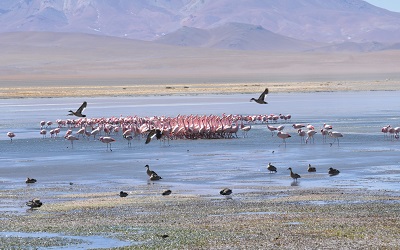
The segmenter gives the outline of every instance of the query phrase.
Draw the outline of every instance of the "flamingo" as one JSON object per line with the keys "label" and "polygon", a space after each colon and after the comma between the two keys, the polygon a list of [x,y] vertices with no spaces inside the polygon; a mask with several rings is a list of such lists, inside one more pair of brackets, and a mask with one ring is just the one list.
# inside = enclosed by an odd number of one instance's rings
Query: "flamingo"
{"label": "flamingo", "polygon": [[301,139],[301,145],[304,141],[304,138],[306,134],[306,132],[301,129],[297,129],[299,130],[297,132]]}
{"label": "flamingo", "polygon": [[303,124],[294,124],[291,126],[295,129],[300,129],[306,126]]}
{"label": "flamingo", "polygon": [[275,132],[277,129],[278,128],[271,125],[267,125],[268,130],[272,132],[271,133],[272,135],[270,136],[273,136]]}
{"label": "flamingo", "polygon": [[286,139],[291,137],[291,135],[285,132],[279,131],[277,134],[277,136],[283,140],[282,144],[283,143],[284,143],[286,148]]}
{"label": "flamingo", "polygon": [[13,137],[15,137],[15,134],[12,132],[8,132],[7,135],[11,140],[12,143]]}
{"label": "flamingo", "polygon": [[329,134],[327,129],[321,129],[321,133],[323,137],[323,143],[326,143],[326,138],[328,134]]}
{"label": "flamingo", "polygon": [[254,101],[259,104],[267,104],[264,99],[265,99],[265,95],[267,95],[269,91],[268,92],[268,88],[267,87],[261,95],[260,95],[258,99],[252,98],[251,97],[250,101]]}
{"label": "flamingo", "polygon": [[43,130],[40,130],[40,133],[43,137],[44,139],[46,137],[47,131],[45,129],[41,129]]}
{"label": "flamingo", "polygon": [[339,138],[344,136],[343,135],[343,134],[339,132],[335,131],[329,131],[329,135],[334,138],[334,142],[333,140],[332,145],[335,141],[336,139],[338,143],[338,147],[339,145]]}
{"label": "flamingo", "polygon": [[[306,131],[307,137],[305,141],[306,143],[306,145],[311,138],[313,143],[314,143],[314,136],[317,132],[314,130],[309,130],[307,132]],[[310,142],[311,144],[311,141]]]}
{"label": "flamingo", "polygon": [[75,112],[71,110],[69,112],[71,113],[67,115],[73,115],[79,117],[86,117],[86,115],[82,114],[83,110],[87,107],[87,103],[85,100],[83,103]]}
{"label": "flamingo", "polygon": [[116,141],[115,140],[115,139],[111,137],[101,137],[98,139],[102,142],[107,144],[107,151],[108,149],[108,145],[110,145],[109,148],[110,146],[110,151],[112,151],[111,147],[111,143]]}
{"label": "flamingo", "polygon": [[66,139],[70,141],[71,142],[71,146],[73,149],[73,141],[75,140],[79,140],[79,138],[74,136],[75,135],[69,135],[65,137],[67,138]]}
{"label": "flamingo", "polygon": [[251,125],[247,126],[244,126],[244,124],[241,124],[241,129],[243,132],[243,137],[246,137],[249,130],[250,132],[251,129]]}
{"label": "flamingo", "polygon": [[124,134],[123,137],[125,139],[128,141],[128,147],[131,147],[131,142],[133,138],[134,137],[130,134]]}

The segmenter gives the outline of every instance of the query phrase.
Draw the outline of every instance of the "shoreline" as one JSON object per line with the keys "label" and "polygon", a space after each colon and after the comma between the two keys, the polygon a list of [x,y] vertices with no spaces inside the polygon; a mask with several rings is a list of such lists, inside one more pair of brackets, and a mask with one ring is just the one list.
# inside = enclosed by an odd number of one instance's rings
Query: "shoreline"
{"label": "shoreline", "polygon": [[142,84],[125,84],[117,82],[106,84],[103,83],[97,86],[92,83],[88,84],[83,83],[80,85],[75,84],[51,83],[45,83],[38,87],[27,86],[17,81],[13,87],[0,87],[0,99],[19,98],[84,97],[131,96],[154,95],[186,95],[209,94],[245,94],[262,92],[267,86],[270,90],[270,93],[295,92],[332,92],[355,91],[400,91],[400,81],[394,80],[385,80],[383,81],[337,81],[315,82],[267,82],[263,83],[259,82],[249,83],[204,83],[170,84],[166,83]]}
{"label": "shoreline", "polygon": [[[43,190],[47,196],[43,206],[26,213],[15,214],[2,212],[3,232],[41,232],[37,238],[31,235],[25,239],[21,237],[0,236],[0,241],[3,246],[15,246],[46,247],[78,244],[81,242],[71,242],[69,236],[96,236],[115,239],[128,243],[125,249],[145,249],[149,247],[157,249],[236,249],[244,243],[247,249],[273,248],[284,249],[331,249],[390,248],[398,246],[400,237],[398,205],[400,201],[400,197],[393,192],[371,191],[354,188],[324,188],[302,189],[294,187],[266,187],[260,191],[250,190],[240,193],[233,192],[232,198],[221,197],[216,190],[215,196],[187,195],[184,190],[174,190],[170,196],[162,196],[158,190],[149,191],[144,185],[129,191],[128,197],[122,199],[109,190],[96,190],[81,186],[78,193],[65,186],[56,188],[61,194],[55,195],[53,191]],[[7,195],[17,195],[18,190],[8,190]],[[54,233],[65,236],[48,236],[47,241],[45,235]],[[26,223],[27,221],[40,223]]]}

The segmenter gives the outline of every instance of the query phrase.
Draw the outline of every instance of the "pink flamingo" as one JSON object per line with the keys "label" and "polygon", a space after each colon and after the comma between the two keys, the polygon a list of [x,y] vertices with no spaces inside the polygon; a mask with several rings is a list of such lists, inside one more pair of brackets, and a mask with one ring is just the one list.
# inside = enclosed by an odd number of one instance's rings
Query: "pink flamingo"
{"label": "pink flamingo", "polygon": [[285,132],[279,131],[277,134],[277,136],[283,140],[282,144],[283,143],[284,143],[286,148],[286,139],[291,137],[291,135]]}
{"label": "pink flamingo", "polygon": [[[317,132],[314,130],[309,130],[305,133],[307,133],[307,137],[305,141],[307,145],[308,141],[308,140],[312,139],[313,144],[314,142],[314,136]],[[310,142],[311,144],[311,141]]]}
{"label": "pink flamingo", "polygon": [[46,137],[47,131],[45,129],[41,129],[43,130],[40,130],[40,133],[43,137],[44,139]]}
{"label": "pink flamingo", "polygon": [[304,141],[304,138],[306,134],[306,132],[304,130],[300,129],[299,128],[297,132],[301,139],[301,145]]}
{"label": "pink flamingo", "polygon": [[387,136],[387,132],[388,134],[389,129],[391,126],[392,125],[388,125],[383,127],[382,126],[381,132],[385,133],[384,134],[384,138],[388,137]]}
{"label": "pink flamingo", "polygon": [[247,126],[244,126],[244,124],[241,124],[241,128],[240,128],[243,132],[243,137],[246,137],[249,130],[250,132],[251,129],[251,125]]}
{"label": "pink flamingo", "polygon": [[326,143],[326,138],[328,134],[328,130],[326,129],[322,129],[320,130],[323,137],[323,143]]}
{"label": "pink flamingo", "polygon": [[277,127],[275,127],[271,125],[267,125],[268,130],[271,131],[272,136],[271,134],[272,137],[277,129],[278,131]]}
{"label": "pink flamingo", "polygon": [[132,134],[131,133],[127,133],[125,134],[124,132],[123,137],[123,138],[127,140],[128,142],[128,147],[131,147],[131,142],[133,138]]}
{"label": "pink flamingo", "polygon": [[108,145],[110,145],[110,151],[112,151],[111,146],[111,142],[115,142],[115,139],[111,137],[101,137],[98,139],[102,142],[107,144],[107,151],[108,149]]}
{"label": "pink flamingo", "polygon": [[78,140],[80,139],[72,135],[68,135],[67,137],[66,135],[66,139],[70,141],[71,142],[71,146],[73,149],[73,142],[74,140]]}
{"label": "pink flamingo", "polygon": [[15,134],[12,132],[8,132],[7,135],[11,140],[11,143],[14,136],[15,138]]}
{"label": "pink flamingo", "polygon": [[302,124],[294,124],[291,126],[295,129],[300,129],[306,126]]}
{"label": "pink flamingo", "polygon": [[334,140],[331,145],[335,142],[336,139],[338,143],[338,147],[339,145],[339,138],[344,136],[343,135],[343,134],[339,132],[335,131],[329,131],[329,135],[334,138]]}

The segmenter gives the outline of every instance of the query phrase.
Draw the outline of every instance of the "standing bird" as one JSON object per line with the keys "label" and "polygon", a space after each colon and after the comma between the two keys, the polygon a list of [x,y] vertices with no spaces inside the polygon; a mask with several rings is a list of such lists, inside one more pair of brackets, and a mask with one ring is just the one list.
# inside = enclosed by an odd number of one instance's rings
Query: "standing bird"
{"label": "standing bird", "polygon": [[296,182],[298,178],[302,178],[301,177],[299,174],[295,173],[294,174],[291,167],[289,167],[288,170],[290,170],[290,177],[293,178]]}
{"label": "standing bird", "polygon": [[79,117],[86,117],[86,115],[82,114],[83,110],[87,107],[87,103],[85,100],[83,103],[75,112],[71,110],[69,112],[71,113],[67,115],[73,115]]}
{"label": "standing bird", "polygon": [[316,168],[311,166],[311,164],[308,164],[308,170],[307,168],[308,172],[316,172]]}
{"label": "standing bird", "polygon": [[156,175],[158,174],[154,171],[150,170],[149,165],[145,165],[145,168],[147,168],[146,172],[149,177],[154,174],[155,175]]}
{"label": "standing bird", "polygon": [[149,179],[153,181],[155,180],[159,180],[163,178],[162,177],[156,174],[152,174]]}
{"label": "standing bird", "polygon": [[343,135],[343,134],[339,132],[335,131],[330,131],[328,132],[329,136],[334,138],[334,142],[333,140],[332,145],[337,139],[338,145],[339,147],[339,138],[344,136]]}
{"label": "standing bird", "polygon": [[251,97],[250,101],[254,101],[259,104],[267,104],[264,99],[265,99],[265,95],[267,95],[269,91],[268,92],[268,88],[267,87],[261,95],[260,95],[258,99],[252,98]]}
{"label": "standing bird", "polygon": [[284,143],[286,148],[286,138],[290,138],[291,136],[290,134],[283,132],[279,131],[277,134],[277,136],[283,140],[282,144],[283,143]]}
{"label": "standing bird", "polygon": [[146,140],[145,144],[151,143],[150,142],[154,136],[158,139],[156,140],[160,140],[162,136],[163,135],[161,130],[159,129],[153,129],[148,131],[149,133]]}
{"label": "standing bird", "polygon": [[73,148],[73,141],[75,140],[79,140],[79,138],[73,135],[69,135],[65,137],[65,138],[71,142],[71,148]]}
{"label": "standing bird", "polygon": [[40,207],[42,206],[42,202],[38,199],[34,198],[36,199],[29,200],[31,201],[26,202],[26,205],[30,207],[31,209]]}
{"label": "standing bird", "polygon": [[120,191],[119,196],[122,197],[127,197],[128,195],[128,193],[123,191]]}
{"label": "standing bird", "polygon": [[111,137],[101,137],[98,139],[102,142],[107,144],[107,151],[108,149],[108,145],[110,145],[109,148],[110,146],[110,151],[112,151],[111,146],[111,142],[115,142],[115,139]]}
{"label": "standing bird", "polygon": [[340,172],[340,171],[331,167],[330,166],[328,173],[330,176],[338,175]]}
{"label": "standing bird", "polygon": [[12,132],[8,132],[7,135],[11,140],[11,143],[14,136],[15,138],[15,134]]}
{"label": "standing bird", "polygon": [[131,145],[131,142],[133,138],[134,137],[130,134],[124,134],[123,137],[125,139],[128,141],[128,147],[131,147],[132,143]]}
{"label": "standing bird", "polygon": [[221,190],[220,193],[221,195],[228,196],[232,194],[232,190],[228,188],[225,188]]}
{"label": "standing bird", "polygon": [[275,172],[276,173],[277,172],[277,168],[270,163],[268,163],[267,169],[271,172],[269,173]]}

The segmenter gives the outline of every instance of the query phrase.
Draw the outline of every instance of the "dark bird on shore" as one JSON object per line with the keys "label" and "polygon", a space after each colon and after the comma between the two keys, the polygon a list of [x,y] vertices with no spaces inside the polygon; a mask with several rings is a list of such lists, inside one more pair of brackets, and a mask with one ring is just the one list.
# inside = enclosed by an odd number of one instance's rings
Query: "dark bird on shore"
{"label": "dark bird on shore", "polygon": [[301,177],[299,174],[295,173],[294,174],[291,167],[289,167],[288,170],[290,170],[290,174],[291,178],[293,178],[296,182],[298,178],[302,178]]}
{"label": "dark bird on shore", "polygon": [[75,112],[71,110],[69,112],[71,113],[67,115],[73,115],[79,117],[86,117],[86,115],[82,114],[83,110],[87,107],[87,102],[85,101]]}
{"label": "dark bird on shore", "polygon": [[122,197],[127,197],[128,195],[128,193],[123,191],[120,191],[119,196]]}
{"label": "dark bird on shore", "polygon": [[162,136],[162,131],[159,129],[153,129],[148,131],[149,133],[146,140],[145,144],[151,143],[150,142],[154,136],[158,139],[156,140],[160,140]]}
{"label": "dark bird on shore", "polygon": [[277,172],[277,168],[270,163],[269,163],[267,167],[267,169],[271,172],[269,173],[275,172],[276,173]]}
{"label": "dark bird on shore", "polygon": [[222,195],[223,195],[227,196],[232,194],[232,190],[228,188],[225,188],[221,190],[220,193]]}
{"label": "dark bird on shore", "polygon": [[26,205],[30,207],[31,209],[40,207],[42,206],[42,202],[38,199],[34,198],[36,199],[29,200],[31,201],[26,202]]}
{"label": "dark bird on shore", "polygon": [[164,196],[170,195],[172,192],[171,190],[166,190],[161,194]]}
{"label": "dark bird on shore", "polygon": [[154,171],[150,170],[149,165],[147,165],[146,163],[145,168],[147,168],[146,172],[149,177],[152,175],[159,175]]}
{"label": "dark bird on shore", "polygon": [[328,172],[330,176],[338,175],[340,172],[340,171],[331,167],[331,169],[330,167]]}
{"label": "dark bird on shore", "polygon": [[152,174],[150,177],[150,181],[151,179],[153,181],[162,179],[162,177],[156,174]]}
{"label": "dark bird on shore", "polygon": [[24,182],[29,183],[34,183],[38,181],[36,179],[27,177],[26,181]]}
{"label": "dark bird on shore", "polygon": [[251,97],[250,101],[255,101],[256,103],[263,104],[267,104],[264,99],[265,99],[265,95],[267,95],[269,91],[268,92],[268,88],[267,87],[261,95],[260,95],[258,99],[252,98]]}
{"label": "dark bird on shore", "polygon": [[308,166],[308,170],[307,168],[308,172],[316,172],[316,168],[311,166],[311,164],[309,164]]}

